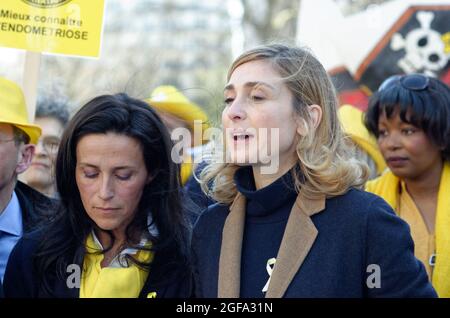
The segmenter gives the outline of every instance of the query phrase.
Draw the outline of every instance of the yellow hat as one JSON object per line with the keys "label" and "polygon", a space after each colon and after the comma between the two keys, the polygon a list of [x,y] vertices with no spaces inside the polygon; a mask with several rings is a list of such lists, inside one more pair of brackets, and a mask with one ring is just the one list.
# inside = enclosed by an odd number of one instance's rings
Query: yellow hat
{"label": "yellow hat", "polygon": [[173,86],[158,86],[152,93],[150,98],[145,100],[158,111],[165,112],[184,120],[192,131],[194,131],[194,120],[202,120],[202,135],[209,126],[207,115],[199,106],[192,102]]}
{"label": "yellow hat", "polygon": [[348,134],[357,145],[367,152],[374,161],[377,167],[377,173],[381,174],[387,166],[382,155],[378,147],[376,140],[369,132],[363,123],[363,112],[357,108],[351,105],[346,105],[342,105],[338,110],[338,115],[341,123],[343,127],[345,133]]}
{"label": "yellow hat", "polygon": [[39,126],[30,124],[28,120],[28,115],[24,97],[21,88],[13,82],[0,77],[0,123],[6,123],[15,126],[25,132],[30,139],[30,143],[36,144],[41,134],[41,129]]}

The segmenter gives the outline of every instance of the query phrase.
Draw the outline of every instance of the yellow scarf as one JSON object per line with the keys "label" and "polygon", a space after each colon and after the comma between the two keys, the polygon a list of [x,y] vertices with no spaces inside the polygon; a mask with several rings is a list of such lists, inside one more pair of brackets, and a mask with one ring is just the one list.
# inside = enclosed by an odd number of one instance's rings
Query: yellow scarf
{"label": "yellow scarf", "polygon": [[[437,292],[440,297],[450,298],[450,162],[445,161],[439,187],[437,207],[435,232],[436,240],[436,261],[433,272],[432,283]],[[400,182],[399,178],[394,175],[390,170],[377,179],[367,182],[366,187],[366,191],[371,192],[380,196],[395,210],[399,194],[398,189]]]}
{"label": "yellow scarf", "polygon": [[[107,267],[101,268],[101,262],[104,256],[98,253],[101,249],[95,241],[91,233],[87,239],[86,244],[87,252],[84,257],[83,270],[80,289],[80,298],[138,298],[148,276],[148,272],[144,270],[132,263],[127,267]],[[137,251],[136,258],[141,262],[150,262],[154,255],[148,251]]]}
{"label": "yellow scarf", "polygon": [[193,163],[190,157],[189,157],[185,159],[181,165],[181,173],[180,171],[181,177],[181,181],[183,186],[185,185],[189,178],[192,174],[193,170]]}

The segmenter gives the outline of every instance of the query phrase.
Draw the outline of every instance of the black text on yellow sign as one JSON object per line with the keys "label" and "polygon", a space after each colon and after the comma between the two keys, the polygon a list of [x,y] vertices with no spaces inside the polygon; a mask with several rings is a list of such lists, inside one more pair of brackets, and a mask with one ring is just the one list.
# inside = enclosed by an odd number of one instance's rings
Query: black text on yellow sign
{"label": "black text on yellow sign", "polygon": [[99,55],[103,18],[104,0],[29,0],[1,0],[0,5],[0,45],[40,52],[96,57]]}

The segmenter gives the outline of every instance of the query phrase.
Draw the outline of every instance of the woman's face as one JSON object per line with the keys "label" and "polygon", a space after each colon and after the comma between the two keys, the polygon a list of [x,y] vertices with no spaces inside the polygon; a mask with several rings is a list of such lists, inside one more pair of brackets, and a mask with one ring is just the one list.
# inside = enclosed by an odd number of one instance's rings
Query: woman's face
{"label": "woman's face", "polygon": [[[432,143],[423,130],[412,125],[402,121],[398,110],[388,119],[384,111],[379,118],[378,127],[379,132],[378,143],[381,152],[387,164],[392,172],[397,176],[404,179],[415,179],[423,176],[437,166],[442,159],[439,147]],[[406,118],[408,118],[408,112]]]}
{"label": "woman's face", "polygon": [[297,161],[296,148],[298,140],[297,130],[298,126],[297,117],[293,107],[293,95],[281,78],[279,74],[267,60],[258,60],[245,63],[237,67],[232,74],[224,90],[225,108],[222,114],[222,121],[225,132],[225,144],[227,148],[227,153],[232,162],[239,164],[245,164],[258,165],[265,164],[275,159],[282,165],[291,166]]}
{"label": "woman's face", "polygon": [[[53,170],[60,141],[64,128],[60,121],[52,117],[37,117],[35,123],[40,126],[42,130],[42,134],[36,146],[35,154],[33,158],[31,166],[25,172],[23,177],[28,184],[40,190],[44,190],[53,188],[54,178]],[[50,195],[52,193],[46,193]]]}
{"label": "woman's face", "polygon": [[99,228],[122,234],[135,216],[145,186],[151,179],[145,165],[140,143],[135,139],[124,135],[113,133],[105,134],[92,134],[82,137],[77,144],[76,153],[77,160],[76,169],[76,181],[83,205],[88,215],[96,224]]}

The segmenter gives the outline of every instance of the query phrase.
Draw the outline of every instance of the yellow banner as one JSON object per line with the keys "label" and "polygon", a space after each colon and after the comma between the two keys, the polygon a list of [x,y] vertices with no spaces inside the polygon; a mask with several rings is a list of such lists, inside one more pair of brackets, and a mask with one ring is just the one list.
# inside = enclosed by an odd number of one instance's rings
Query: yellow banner
{"label": "yellow banner", "polygon": [[38,52],[95,57],[99,57],[103,22],[104,0],[0,0],[0,46],[23,49]]}

